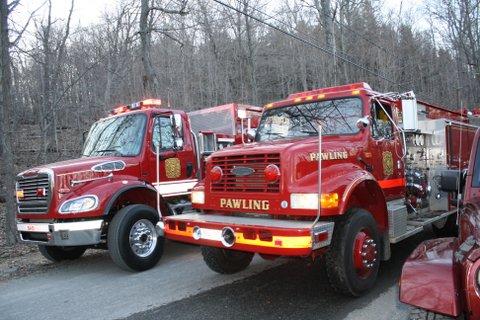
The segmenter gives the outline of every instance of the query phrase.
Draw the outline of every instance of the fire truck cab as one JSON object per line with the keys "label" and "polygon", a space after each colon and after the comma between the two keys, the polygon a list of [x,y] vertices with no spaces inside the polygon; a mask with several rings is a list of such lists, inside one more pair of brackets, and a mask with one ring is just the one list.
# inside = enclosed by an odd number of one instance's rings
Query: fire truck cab
{"label": "fire truck cab", "polygon": [[[55,261],[78,258],[90,247],[108,249],[113,261],[126,270],[145,270],[155,265],[163,253],[163,239],[162,217],[181,213],[191,206],[188,194],[201,177],[201,152],[198,148],[197,135],[193,132],[188,115],[184,111],[162,108],[160,99],[148,99],[140,102],[115,108],[110,115],[93,124],[86,138],[81,158],[44,165],[24,171],[17,176],[16,193],[18,207],[17,226],[21,242],[38,244],[40,252],[50,260]],[[236,123],[238,119],[238,114],[231,114],[230,121]]]}
{"label": "fire truck cab", "polygon": [[203,212],[165,217],[165,233],[167,238],[201,245],[204,259],[212,270],[222,273],[233,273],[247,268],[255,253],[268,258],[283,256],[315,258],[325,256],[327,270],[332,287],[339,292],[356,296],[372,287],[376,279],[380,261],[390,258],[390,245],[422,231],[424,226],[432,224],[440,234],[455,227],[455,218],[448,218],[456,213],[449,200],[453,195],[439,189],[438,178],[444,168],[466,168],[475,129],[462,114],[416,100],[413,93],[399,94],[384,94],[373,91],[365,82],[291,94],[286,99],[266,105],[253,142],[234,146],[216,152],[206,159],[206,178],[194,187],[191,195],[193,207]]}

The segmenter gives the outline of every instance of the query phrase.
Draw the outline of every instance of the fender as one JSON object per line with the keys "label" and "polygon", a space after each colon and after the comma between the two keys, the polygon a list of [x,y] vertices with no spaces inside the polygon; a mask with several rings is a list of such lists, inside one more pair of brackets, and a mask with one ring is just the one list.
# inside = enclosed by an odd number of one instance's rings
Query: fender
{"label": "fender", "polygon": [[402,270],[402,274],[400,280],[400,301],[415,306],[435,312],[455,317],[459,316],[461,311],[461,303],[459,299],[461,292],[459,293],[454,261],[454,253],[456,246],[456,242],[454,238],[445,238],[423,241],[412,253],[407,260]]}
{"label": "fender", "polygon": [[[156,208],[157,195],[157,191],[153,186],[142,181],[129,181],[130,185],[126,185],[118,190],[112,195],[110,197],[108,201],[104,207],[103,214],[105,216],[111,214],[112,208],[121,197],[133,192],[141,192],[142,196],[148,198],[151,203],[150,205]],[[166,202],[162,196],[160,196],[160,209],[163,215],[170,215],[170,210],[167,205]],[[138,201],[138,203],[147,204],[149,202],[144,200],[142,201]]]}
{"label": "fender", "polygon": [[[340,197],[338,207],[326,209],[322,209],[322,216],[336,216],[345,214],[350,208],[362,208],[370,212],[377,221],[379,230],[382,232],[386,230],[388,226],[388,213],[384,194],[377,181],[373,175],[359,166],[351,163],[341,163],[328,166],[322,170],[322,193],[338,193]],[[291,192],[307,193],[317,189],[318,181],[317,170],[297,180],[295,185],[289,187]]]}
{"label": "fender", "polygon": [[346,177],[347,181],[351,181],[346,187],[343,192],[339,207],[339,213],[343,215],[351,208],[361,208],[366,210],[371,213],[377,222],[378,228],[381,232],[385,232],[388,228],[388,213],[386,200],[383,192],[374,176],[369,171],[362,170]]}

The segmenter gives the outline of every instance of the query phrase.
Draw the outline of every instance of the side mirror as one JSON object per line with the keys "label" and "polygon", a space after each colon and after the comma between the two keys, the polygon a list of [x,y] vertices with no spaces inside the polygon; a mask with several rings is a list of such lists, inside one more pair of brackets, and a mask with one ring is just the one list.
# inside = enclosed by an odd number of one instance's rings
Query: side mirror
{"label": "side mirror", "polygon": [[357,128],[362,131],[370,125],[370,121],[368,117],[368,115],[357,120],[356,123]]}
{"label": "side mirror", "polygon": [[86,137],[87,139],[88,133],[90,131],[85,130],[87,131],[83,131],[82,135],[83,145],[86,141]]}
{"label": "side mirror", "polygon": [[183,147],[183,139],[181,138],[177,138],[179,137],[175,138],[175,145],[176,149],[181,150]]}
{"label": "side mirror", "polygon": [[251,128],[247,130],[247,137],[250,141],[254,141],[255,139],[256,133],[256,129],[252,128]]}
{"label": "side mirror", "polygon": [[181,150],[183,147],[183,126],[182,119],[180,114],[171,114],[170,117],[170,121],[173,128],[174,149],[177,150]]}

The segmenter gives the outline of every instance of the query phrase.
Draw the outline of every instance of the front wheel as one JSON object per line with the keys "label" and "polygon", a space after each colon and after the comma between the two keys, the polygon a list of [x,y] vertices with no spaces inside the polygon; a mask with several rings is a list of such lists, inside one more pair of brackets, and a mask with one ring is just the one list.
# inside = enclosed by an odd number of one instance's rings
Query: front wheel
{"label": "front wheel", "polygon": [[113,261],[121,268],[128,271],[143,271],[151,268],[156,265],[163,253],[164,237],[158,236],[155,227],[158,221],[158,214],[154,209],[145,205],[138,204],[127,206],[121,209],[114,217],[109,225],[108,234],[108,250]]}
{"label": "front wheel", "polygon": [[57,246],[51,246],[39,245],[38,247],[40,252],[43,256],[49,260],[54,262],[58,262],[66,260],[74,260],[79,258],[83,255],[86,250],[86,247],[79,246],[75,247],[75,246],[70,247],[70,246],[63,247]]}
{"label": "front wheel", "polygon": [[253,258],[254,254],[247,252],[224,249],[213,247],[207,247],[203,246],[201,249],[202,255],[205,262],[210,269],[218,273],[225,274],[231,274],[239,272],[247,268],[250,264]]}
{"label": "front wheel", "polygon": [[351,211],[336,224],[331,244],[325,258],[327,274],[331,285],[334,290],[345,295],[358,296],[373,287],[376,281],[379,267],[379,245],[380,243],[376,223],[370,213],[361,209],[357,209]]}

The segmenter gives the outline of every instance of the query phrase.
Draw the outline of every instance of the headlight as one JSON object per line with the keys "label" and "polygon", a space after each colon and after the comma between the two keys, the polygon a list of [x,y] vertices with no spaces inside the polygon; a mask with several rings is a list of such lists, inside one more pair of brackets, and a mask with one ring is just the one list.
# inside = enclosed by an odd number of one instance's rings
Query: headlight
{"label": "headlight", "polygon": [[318,197],[318,193],[292,193],[290,196],[290,200],[291,208],[294,209],[318,209],[318,204],[319,200]]}
{"label": "headlight", "polygon": [[[292,193],[290,197],[291,209],[318,209],[318,205],[319,201],[318,197],[318,193]],[[339,197],[338,193],[330,193],[324,194],[322,193],[320,201],[322,208],[329,209],[338,207],[339,201]]]}
{"label": "headlight", "polygon": [[205,194],[203,190],[193,190],[191,194],[191,202],[195,204],[204,204],[205,202]]}
{"label": "headlight", "polygon": [[61,206],[59,212],[64,214],[69,213],[74,213],[90,211],[96,209],[98,205],[98,198],[93,195],[84,196],[66,201]]}

